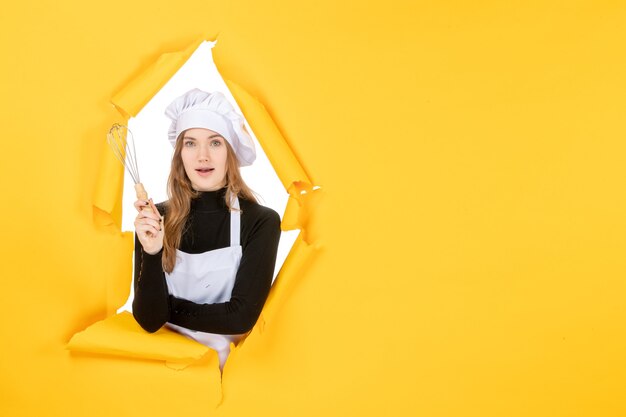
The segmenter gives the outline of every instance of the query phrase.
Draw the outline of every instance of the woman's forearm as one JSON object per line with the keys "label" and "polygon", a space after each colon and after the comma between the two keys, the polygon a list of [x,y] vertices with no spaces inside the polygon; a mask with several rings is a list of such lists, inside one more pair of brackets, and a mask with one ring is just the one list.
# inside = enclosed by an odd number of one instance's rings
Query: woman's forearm
{"label": "woman's forearm", "polygon": [[145,253],[136,236],[135,239],[135,262],[134,285],[133,315],[142,328],[151,333],[157,331],[168,321],[170,313],[168,290],[164,274],[161,263],[161,258],[162,252],[152,255]]}

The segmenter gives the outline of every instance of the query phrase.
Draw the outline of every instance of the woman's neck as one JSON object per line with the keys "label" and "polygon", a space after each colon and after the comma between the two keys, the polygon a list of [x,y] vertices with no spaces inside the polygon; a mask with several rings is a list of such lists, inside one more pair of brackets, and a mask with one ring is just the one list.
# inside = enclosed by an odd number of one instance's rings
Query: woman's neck
{"label": "woman's neck", "polygon": [[224,187],[214,191],[200,191],[197,198],[192,199],[191,204],[191,208],[195,210],[207,211],[220,210],[226,207],[224,196],[228,187]]}

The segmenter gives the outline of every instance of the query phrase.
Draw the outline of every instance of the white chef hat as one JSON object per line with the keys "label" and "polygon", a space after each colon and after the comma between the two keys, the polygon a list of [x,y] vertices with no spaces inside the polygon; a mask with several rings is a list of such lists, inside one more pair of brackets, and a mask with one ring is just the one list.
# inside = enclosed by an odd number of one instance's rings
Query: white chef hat
{"label": "white chef hat", "polygon": [[252,164],[256,157],[254,143],[251,137],[244,129],[244,117],[235,110],[222,93],[218,92],[209,93],[196,88],[189,91],[174,100],[165,110],[165,115],[172,120],[168,133],[169,142],[174,146],[177,138],[184,130],[192,128],[206,128],[221,134],[229,143],[237,156],[240,166],[247,166]]}

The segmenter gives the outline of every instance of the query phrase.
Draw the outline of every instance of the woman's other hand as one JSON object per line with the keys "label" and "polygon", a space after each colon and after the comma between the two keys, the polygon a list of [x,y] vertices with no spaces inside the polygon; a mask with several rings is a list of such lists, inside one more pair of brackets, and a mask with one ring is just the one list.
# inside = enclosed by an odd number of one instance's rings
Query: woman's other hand
{"label": "woman's other hand", "polygon": [[[134,205],[138,212],[139,212],[134,222],[137,237],[142,245],[144,252],[153,255],[159,252],[163,248],[164,226],[164,217],[160,215],[158,210],[151,199],[147,203],[144,199],[135,201]],[[153,211],[144,210],[149,207]]]}

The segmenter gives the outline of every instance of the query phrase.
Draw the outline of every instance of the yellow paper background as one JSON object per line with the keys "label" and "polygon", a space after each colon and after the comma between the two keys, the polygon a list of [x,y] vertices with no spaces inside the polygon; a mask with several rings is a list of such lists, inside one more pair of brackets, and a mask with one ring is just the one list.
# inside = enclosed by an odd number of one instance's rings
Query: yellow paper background
{"label": "yellow paper background", "polygon": [[[626,368],[625,272],[626,235],[624,183],[626,62],[622,55],[626,9],[620,2],[531,2],[521,5],[493,2],[319,2],[315,3],[182,1],[174,3],[159,1],[89,3],[69,2],[9,3],[0,15],[3,149],[0,155],[2,261],[0,387],[0,416],[101,416],[198,414],[243,415],[613,416],[626,414],[622,393]],[[296,282],[291,283],[261,334],[233,353],[225,372],[222,405],[215,411],[214,368],[209,362],[175,372],[158,362],[71,356],[63,347],[72,335],[107,315],[107,280],[127,271],[132,247],[111,227],[95,227],[92,204],[108,127],[120,116],[108,100],[164,53],[182,51],[198,38],[217,38],[214,56],[219,70],[263,102],[312,182],[324,187],[307,227],[324,245]]]}

